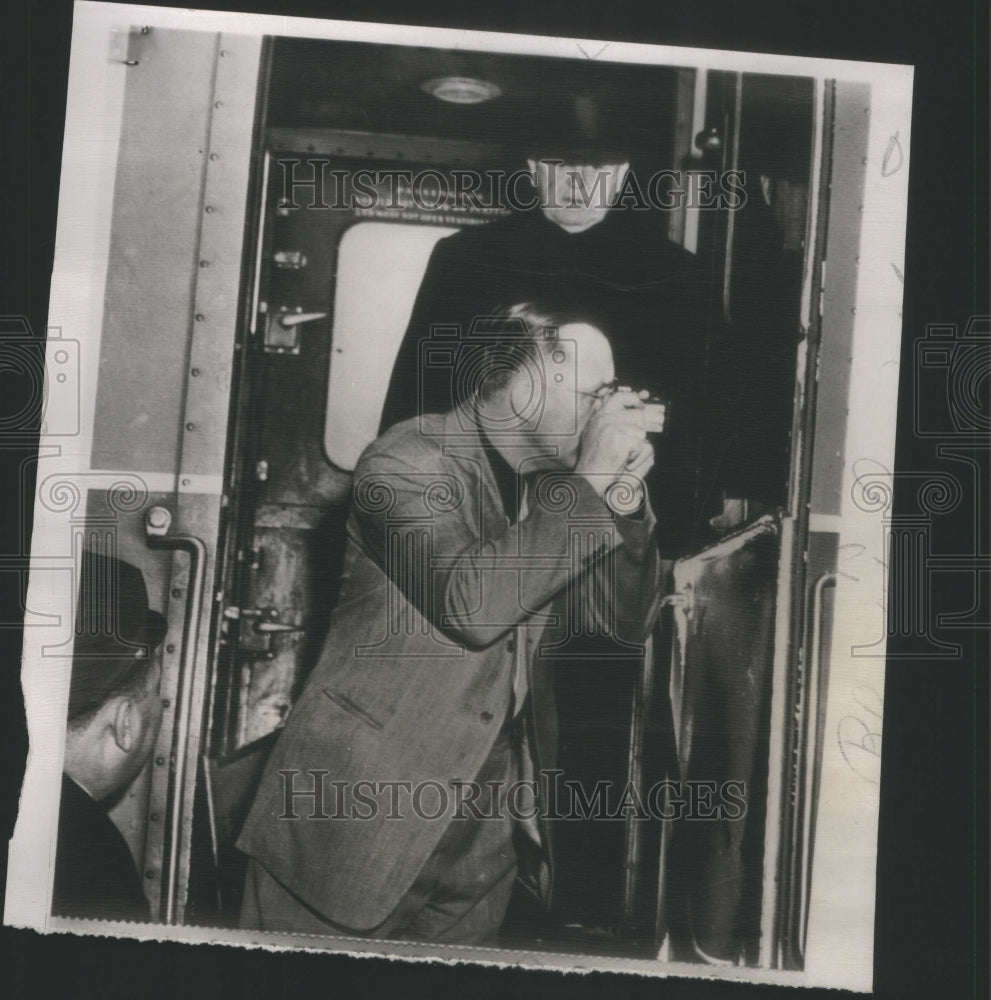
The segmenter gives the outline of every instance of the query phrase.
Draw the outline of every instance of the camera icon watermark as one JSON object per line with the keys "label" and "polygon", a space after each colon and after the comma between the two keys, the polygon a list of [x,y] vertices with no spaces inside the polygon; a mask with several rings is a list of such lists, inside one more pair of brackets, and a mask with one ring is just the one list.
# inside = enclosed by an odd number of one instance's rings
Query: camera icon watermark
{"label": "camera icon watermark", "polygon": [[34,335],[24,316],[0,316],[0,374],[4,375],[5,390],[0,396],[0,435],[7,444],[31,437],[40,429],[44,437],[69,437],[78,435],[80,430],[80,346],[78,341],[63,337],[60,327],[49,327],[47,341]]}
{"label": "camera icon watermark", "polygon": [[991,316],[972,316],[962,330],[955,324],[928,324],[925,337],[916,341],[915,388],[915,433],[924,438],[937,438],[986,436],[991,429]]}
{"label": "camera icon watermark", "polygon": [[[567,437],[579,433],[582,395],[575,387],[578,345],[572,340],[560,338],[556,327],[547,327],[531,336],[524,319],[478,315],[466,332],[458,325],[436,324],[418,346],[418,411],[421,415],[421,433],[431,434],[422,416],[431,410],[430,402],[437,394],[453,403],[460,433],[473,434],[480,430],[489,438],[513,434],[540,426],[552,390],[556,396],[554,435]],[[513,379],[513,409],[490,406],[490,400]]]}

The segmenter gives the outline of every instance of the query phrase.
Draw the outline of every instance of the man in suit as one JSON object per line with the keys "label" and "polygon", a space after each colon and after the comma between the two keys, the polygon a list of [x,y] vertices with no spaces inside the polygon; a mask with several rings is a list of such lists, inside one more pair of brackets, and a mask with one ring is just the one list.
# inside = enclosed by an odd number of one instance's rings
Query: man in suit
{"label": "man in suit", "polygon": [[107,811],[143,769],[153,749],[161,723],[160,664],[150,655],[166,634],[166,619],[149,607],[143,575],[137,567],[116,558],[84,550],[81,557],[78,609],[68,712],[52,908],[53,915],[120,920],[150,920],[149,905],[129,847]]}
{"label": "man in suit", "polygon": [[540,848],[544,860],[535,883],[546,897],[552,883],[551,789],[538,781],[539,810],[512,808],[521,783],[553,771],[556,748],[554,675],[573,641],[601,637],[615,658],[640,658],[659,601],[660,575],[653,514],[641,482],[654,461],[648,430],[660,430],[639,393],[616,389],[612,352],[605,334],[567,304],[519,303],[492,319],[450,378],[474,371],[472,394],[454,409],[400,422],[368,447],[357,465],[341,593],[324,650],[280,736],[237,846],[251,857],[241,924],[274,930],[478,944],[493,942],[509,900],[521,841]]}

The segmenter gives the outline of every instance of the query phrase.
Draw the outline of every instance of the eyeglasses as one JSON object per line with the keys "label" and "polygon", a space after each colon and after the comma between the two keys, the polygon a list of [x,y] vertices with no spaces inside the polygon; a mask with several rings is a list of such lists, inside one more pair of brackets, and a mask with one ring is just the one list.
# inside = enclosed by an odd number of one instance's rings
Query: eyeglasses
{"label": "eyeglasses", "polygon": [[580,390],[573,390],[576,394],[600,400],[606,398],[616,392],[620,385],[618,378],[610,382],[602,385],[596,390],[591,392]]}

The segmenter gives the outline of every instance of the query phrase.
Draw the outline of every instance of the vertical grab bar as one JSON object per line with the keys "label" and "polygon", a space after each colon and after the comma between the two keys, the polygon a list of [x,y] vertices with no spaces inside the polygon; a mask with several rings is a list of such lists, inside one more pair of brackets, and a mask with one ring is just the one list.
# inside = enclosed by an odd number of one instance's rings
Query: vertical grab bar
{"label": "vertical grab bar", "polygon": [[165,507],[152,507],[145,513],[146,542],[149,548],[185,552],[189,558],[189,584],[187,588],[183,622],[183,632],[176,702],[177,710],[174,743],[174,766],[171,784],[172,792],[170,805],[168,859],[166,871],[164,923],[169,924],[175,921],[177,860],[182,818],[182,797],[186,772],[193,674],[199,634],[200,615],[207,559],[207,549],[203,541],[191,535],[168,535],[172,520],[172,513]]}
{"label": "vertical grab bar", "polygon": [[[643,761],[645,730],[650,702],[653,695],[653,634],[645,638],[643,658],[640,665],[640,674],[633,686],[630,737],[627,766],[627,779],[638,795],[643,796]],[[642,850],[642,840],[639,822],[636,816],[627,816],[624,837],[624,862],[623,921],[630,925],[635,919],[636,896]]]}
{"label": "vertical grab bar", "polygon": [[819,787],[822,746],[822,727],[819,720],[821,695],[824,684],[828,679],[828,671],[822,668],[823,634],[823,608],[824,594],[827,587],[836,587],[837,572],[825,572],[816,579],[811,591],[812,616],[806,694],[807,702],[806,721],[807,729],[803,781],[801,844],[802,867],[799,888],[800,898],[798,916],[800,923],[799,947],[804,958],[811,890],[812,838]]}

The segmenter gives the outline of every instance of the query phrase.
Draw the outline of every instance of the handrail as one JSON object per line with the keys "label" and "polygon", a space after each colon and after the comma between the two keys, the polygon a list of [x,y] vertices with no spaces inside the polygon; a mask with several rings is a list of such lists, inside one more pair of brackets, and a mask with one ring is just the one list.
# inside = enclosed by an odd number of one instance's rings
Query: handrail
{"label": "handrail", "polygon": [[812,617],[806,692],[806,710],[807,733],[805,753],[801,850],[802,866],[799,889],[800,897],[799,919],[801,931],[799,937],[801,953],[804,957],[810,898],[812,845],[811,840],[814,822],[814,814],[818,793],[821,747],[820,743],[819,708],[820,689],[822,685],[823,613],[823,596],[827,587],[835,587],[838,573],[828,570],[817,578],[811,590]]}
{"label": "handrail", "polygon": [[[644,739],[648,710],[653,695],[653,635],[649,634],[645,640],[643,657],[639,665],[639,676],[633,686],[631,722],[627,766],[627,779],[639,796],[643,794],[643,767]],[[627,815],[624,836],[624,863],[623,920],[628,923],[635,919],[636,894],[642,850],[641,825],[637,817]]]}
{"label": "handrail", "polygon": [[166,880],[166,899],[164,922],[170,925],[175,920],[177,859],[183,808],[178,797],[183,789],[187,762],[193,675],[199,634],[200,615],[207,560],[207,547],[201,539],[191,535],[167,535],[173,519],[171,512],[165,507],[152,507],[146,513],[145,521],[146,541],[149,548],[185,552],[189,557],[189,584],[187,588],[183,625],[183,635],[177,691],[177,706],[174,742],[174,766],[171,783],[172,793],[170,806],[168,860]]}

